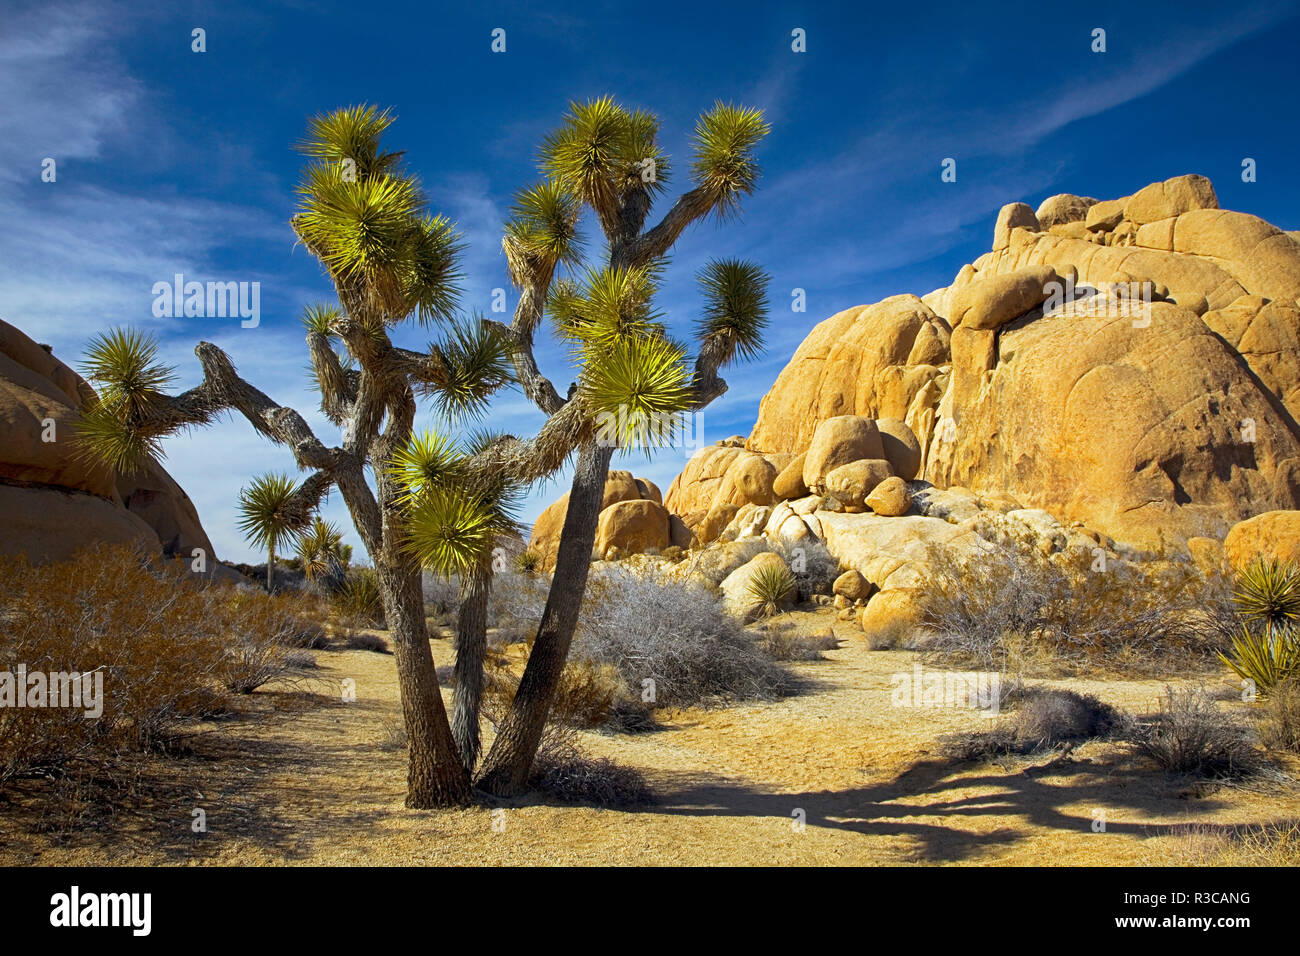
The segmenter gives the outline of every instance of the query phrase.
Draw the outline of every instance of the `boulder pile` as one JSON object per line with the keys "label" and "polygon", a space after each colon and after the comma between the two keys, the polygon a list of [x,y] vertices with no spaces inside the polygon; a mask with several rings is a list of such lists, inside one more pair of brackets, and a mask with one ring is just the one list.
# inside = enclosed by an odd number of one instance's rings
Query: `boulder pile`
{"label": "boulder pile", "polygon": [[[692,571],[717,584],[762,552],[817,542],[860,579],[842,576],[828,599],[860,607],[864,621],[914,614],[925,587],[926,554],[936,548],[978,556],[982,543],[1018,535],[1046,554],[1099,554],[1123,559],[1193,561],[1202,568],[1237,567],[1261,553],[1300,556],[1300,236],[1253,216],[1221,209],[1209,179],[1186,174],[1108,201],[1062,193],[1032,207],[1011,202],[995,218],[991,251],[959,269],[951,284],[922,296],[898,295],[836,314],[813,328],[762,400],[754,429],[698,451],[669,487],[661,509],[644,508],[627,526],[655,525],[654,536],[626,535],[602,512],[601,558],[672,545],[692,548]],[[559,530],[550,509],[538,528]]]}

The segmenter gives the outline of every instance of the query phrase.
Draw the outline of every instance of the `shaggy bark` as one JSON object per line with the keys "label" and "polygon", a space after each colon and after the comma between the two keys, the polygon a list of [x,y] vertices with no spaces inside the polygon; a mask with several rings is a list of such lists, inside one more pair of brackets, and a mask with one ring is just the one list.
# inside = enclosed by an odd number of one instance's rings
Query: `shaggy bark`
{"label": "shaggy bark", "polygon": [[589,441],[580,447],[553,578],[537,636],[517,691],[483,767],[477,786],[491,794],[508,795],[525,788],[575,632],[587,580],[606,479],[614,448]]}
{"label": "shaggy bark", "polygon": [[469,804],[471,795],[469,777],[457,756],[457,751],[443,703],[426,630],[418,564],[407,559],[392,564],[375,561],[377,577],[391,636],[394,643],[401,701],[409,748],[406,806],[416,810]]}
{"label": "shaggy bark", "polygon": [[490,567],[468,575],[461,586],[457,625],[452,730],[461,762],[467,773],[472,773],[480,752],[480,713],[484,682],[484,660],[486,649],[487,612],[491,593],[492,577]]}

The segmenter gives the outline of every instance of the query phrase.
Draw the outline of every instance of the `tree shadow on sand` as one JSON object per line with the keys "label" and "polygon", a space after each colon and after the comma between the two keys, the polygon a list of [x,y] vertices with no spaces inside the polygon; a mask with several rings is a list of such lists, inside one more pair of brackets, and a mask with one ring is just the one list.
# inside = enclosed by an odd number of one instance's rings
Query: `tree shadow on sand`
{"label": "tree shadow on sand", "polygon": [[[1092,833],[1094,807],[1106,811],[1105,833],[1150,837],[1169,834],[1178,824],[1118,821],[1114,818],[1139,812],[1147,816],[1170,815],[1187,806],[1178,793],[1185,781],[1133,766],[1125,754],[1103,759],[1059,759],[1009,773],[993,771],[990,767],[942,759],[923,759],[889,780],[847,790],[831,791],[773,792],[746,782],[686,777],[656,781],[657,803],[644,812],[686,816],[771,817],[790,822],[796,810],[803,810],[806,826],[870,836],[909,838],[915,846],[906,859],[935,863],[965,861],[990,846],[1010,846],[1030,836],[1031,827],[1052,828],[1063,832]],[[992,817],[1007,818],[1008,824],[987,832],[977,829],[979,820]],[[1226,805],[1224,801],[1205,797],[1197,802],[1198,809],[1207,814]],[[972,789],[988,790],[977,795],[958,795]]]}

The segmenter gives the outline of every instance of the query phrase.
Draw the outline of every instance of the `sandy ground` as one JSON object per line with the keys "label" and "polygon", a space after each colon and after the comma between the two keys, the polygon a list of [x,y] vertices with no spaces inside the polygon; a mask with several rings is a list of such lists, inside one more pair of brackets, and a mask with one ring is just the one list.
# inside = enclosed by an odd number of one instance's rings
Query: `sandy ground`
{"label": "sandy ground", "polygon": [[[958,765],[938,755],[937,735],[989,726],[988,720],[969,710],[893,707],[891,674],[911,671],[918,655],[903,651],[868,651],[858,629],[837,625],[843,644],[823,661],[791,665],[818,687],[786,701],[672,713],[660,732],[635,735],[582,734],[583,748],[643,771],[657,796],[655,804],[631,811],[557,805],[534,796],[457,811],[417,812],[404,809],[405,753],[390,742],[400,717],[393,657],[364,651],[318,652],[318,676],[295,687],[258,691],[260,714],[208,726],[181,758],[157,761],[119,811],[67,832],[38,827],[27,806],[0,805],[0,863],[55,865],[124,864],[404,864],[1135,865],[1185,861],[1171,825],[1255,823],[1300,817],[1300,790],[1278,783],[1228,787],[1195,785],[1157,773],[1117,744],[1089,743],[1056,763],[1051,755]],[[1164,687],[1160,682],[1073,682],[1067,684],[1139,713],[1154,707]],[[440,666],[453,660],[449,641],[437,640],[433,651]],[[358,700],[344,704],[338,690],[345,678],[354,679]],[[205,812],[207,833],[192,832],[195,809]],[[806,623],[824,626],[831,618],[824,612]],[[1094,833],[1094,821],[1104,813],[1105,831]]]}

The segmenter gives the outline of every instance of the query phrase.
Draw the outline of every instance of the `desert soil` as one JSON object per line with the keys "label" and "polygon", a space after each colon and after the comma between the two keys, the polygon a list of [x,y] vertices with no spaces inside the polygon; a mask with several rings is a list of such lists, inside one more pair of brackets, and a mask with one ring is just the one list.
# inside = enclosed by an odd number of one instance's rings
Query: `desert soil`
{"label": "desert soil", "polygon": [[[295,686],[260,690],[254,697],[262,713],[206,726],[179,757],[155,761],[113,813],[91,812],[80,826],[49,826],[36,810],[39,790],[0,805],[0,863],[53,865],[720,864],[813,865],[1133,865],[1186,862],[1171,827],[1194,822],[1219,826],[1300,818],[1300,791],[1275,783],[1231,787],[1199,785],[1163,775],[1115,743],[1090,742],[1059,761],[1051,754],[981,764],[955,763],[939,755],[939,735],[989,727],[989,720],[970,710],[892,707],[892,674],[912,671],[916,653],[868,650],[858,628],[836,623],[842,644],[822,661],[790,665],[818,686],[784,701],[669,713],[662,731],[632,735],[581,734],[584,749],[643,771],[656,796],[654,804],[626,811],[558,804],[536,795],[461,810],[416,812],[404,809],[405,752],[391,742],[401,719],[393,657],[366,651],[319,652],[316,676]],[[1056,682],[1140,713],[1154,708],[1164,688],[1161,681],[1081,681]],[[442,666],[452,662],[450,640],[434,641],[435,660]],[[344,704],[338,691],[346,677],[355,680],[357,702]],[[834,621],[826,611],[799,616],[808,628]],[[206,834],[191,829],[196,808],[206,813]],[[1105,832],[1093,832],[1098,813],[1105,816]]]}

